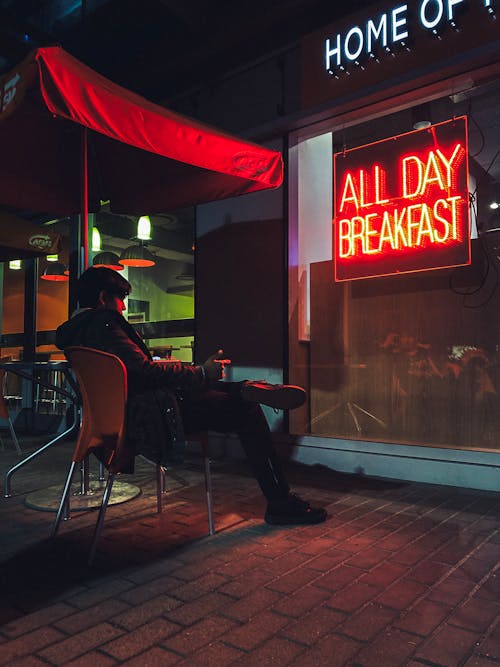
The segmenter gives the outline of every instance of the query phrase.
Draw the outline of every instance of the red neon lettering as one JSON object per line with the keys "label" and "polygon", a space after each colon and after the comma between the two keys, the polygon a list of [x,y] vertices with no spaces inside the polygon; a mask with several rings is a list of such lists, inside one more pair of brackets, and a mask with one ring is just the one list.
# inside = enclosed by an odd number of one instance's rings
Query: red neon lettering
{"label": "red neon lettering", "polygon": [[411,132],[339,153],[335,155],[335,182],[336,200],[334,226],[336,236],[335,257],[335,280],[348,280],[378,275],[388,275],[470,263],[467,155],[467,119],[463,117],[433,126],[432,130]]}
{"label": "red neon lettering", "polygon": [[378,165],[374,165],[371,169],[371,176],[365,169],[360,169],[357,176],[353,175],[351,172],[347,172],[342,188],[342,193],[339,211],[342,212],[349,203],[353,204],[357,210],[378,204],[388,203],[389,199],[385,197],[386,185],[385,171]]}
{"label": "red neon lettering", "polygon": [[[354,216],[350,219],[346,218],[339,221],[339,245],[338,256],[344,258],[354,256],[379,254],[384,252],[384,245],[389,244],[392,251],[423,246],[426,238],[430,244],[443,243],[457,239],[458,204],[463,199],[459,196],[436,200],[432,207],[425,203],[411,205],[406,207],[383,211],[382,218],[380,213],[372,213],[365,216]],[[437,224],[441,227],[439,231]]]}
{"label": "red neon lettering", "polygon": [[454,148],[448,160],[441,150],[429,151],[425,160],[420,159],[417,155],[411,155],[403,158],[401,164],[401,170],[403,189],[403,195],[406,199],[426,194],[431,185],[435,183],[441,191],[448,190],[452,187],[452,176],[453,172],[452,165],[455,160],[458,161],[463,158],[463,151],[460,143],[457,143]]}

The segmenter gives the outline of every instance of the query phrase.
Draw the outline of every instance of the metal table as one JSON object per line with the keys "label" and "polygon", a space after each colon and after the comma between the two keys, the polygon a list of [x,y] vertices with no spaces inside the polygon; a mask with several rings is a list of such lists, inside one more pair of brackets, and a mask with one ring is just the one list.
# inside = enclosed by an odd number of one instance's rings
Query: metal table
{"label": "metal table", "polygon": [[[4,487],[4,497],[8,498],[12,495],[11,482],[12,477],[17,471],[42,454],[48,449],[80,427],[81,405],[77,382],[72,373],[67,360],[59,361],[12,361],[0,363],[0,368],[17,375],[27,380],[32,384],[33,394],[35,386],[49,389],[68,400],[71,406],[72,418],[70,425],[62,432],[11,468],[6,472]],[[81,477],[78,490],[72,495],[70,507],[74,510],[86,510],[100,505],[100,493],[90,488],[89,467],[88,462],[84,462],[81,469]],[[62,485],[39,490],[27,496],[26,503],[30,508],[45,511],[57,511],[62,491]],[[132,484],[124,482],[116,482],[113,491],[109,504],[116,504],[128,501],[140,494],[140,488]],[[44,376],[53,371],[62,372],[64,380],[61,386],[45,380]],[[96,481],[99,487],[103,487],[102,483],[104,479],[102,465],[100,465],[98,477]],[[65,518],[69,518],[69,507],[67,507]]]}
{"label": "metal table", "polygon": [[[11,478],[21,468],[40,455],[53,445],[79,428],[79,409],[80,403],[78,390],[76,382],[71,372],[67,361],[60,361],[12,361],[0,363],[0,368],[27,380],[34,386],[42,387],[51,390],[69,401],[72,409],[72,420],[68,428],[8,470],[5,477],[4,494],[6,498],[11,496]],[[64,379],[63,386],[59,386],[43,379],[43,375],[55,371],[62,372]],[[69,390],[64,388],[65,383]]]}

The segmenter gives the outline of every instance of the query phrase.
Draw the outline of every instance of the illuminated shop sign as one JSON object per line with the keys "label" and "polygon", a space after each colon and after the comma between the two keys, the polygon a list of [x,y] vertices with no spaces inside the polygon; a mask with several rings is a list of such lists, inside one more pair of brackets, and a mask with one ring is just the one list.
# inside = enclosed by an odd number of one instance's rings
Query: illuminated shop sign
{"label": "illuminated shop sign", "polygon": [[460,12],[465,13],[470,1],[480,4],[488,14],[495,18],[494,0],[418,0],[417,5],[399,4],[369,19],[361,24],[349,27],[343,32],[327,38],[324,44],[324,66],[326,71],[338,78],[344,72],[348,72],[350,67],[357,66],[364,68],[367,61],[371,59],[377,60],[379,54],[385,52],[393,54],[399,49],[410,49],[415,32],[419,30],[430,33],[439,38],[448,27],[457,31],[460,27]]}
{"label": "illuminated shop sign", "polygon": [[470,264],[470,235],[467,152],[467,120],[465,116],[343,152],[334,154],[334,236],[335,280],[340,281]]}

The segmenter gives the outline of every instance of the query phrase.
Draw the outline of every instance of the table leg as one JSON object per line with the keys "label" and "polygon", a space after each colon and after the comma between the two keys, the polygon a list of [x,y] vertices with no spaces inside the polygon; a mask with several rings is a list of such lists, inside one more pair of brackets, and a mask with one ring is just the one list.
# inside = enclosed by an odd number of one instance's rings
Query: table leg
{"label": "table leg", "polygon": [[25,458],[7,471],[5,478],[4,489],[4,497],[6,498],[11,497],[11,479],[14,473],[41,454],[56,443],[71,433],[77,427],[78,421],[78,413],[77,406],[73,405],[73,419],[70,427],[43,446]]}

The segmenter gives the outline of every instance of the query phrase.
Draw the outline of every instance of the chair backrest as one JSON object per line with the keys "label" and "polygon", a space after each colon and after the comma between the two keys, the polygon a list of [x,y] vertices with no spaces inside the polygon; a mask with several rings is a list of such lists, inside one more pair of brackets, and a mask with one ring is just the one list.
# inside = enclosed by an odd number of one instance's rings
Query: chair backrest
{"label": "chair backrest", "polygon": [[93,448],[105,447],[107,460],[105,464],[111,469],[116,466],[112,464],[119,461],[125,435],[127,392],[127,371],[122,361],[115,355],[92,348],[80,347],[70,347],[64,351],[77,378],[82,400],[82,424],[72,461],[81,462]]}

